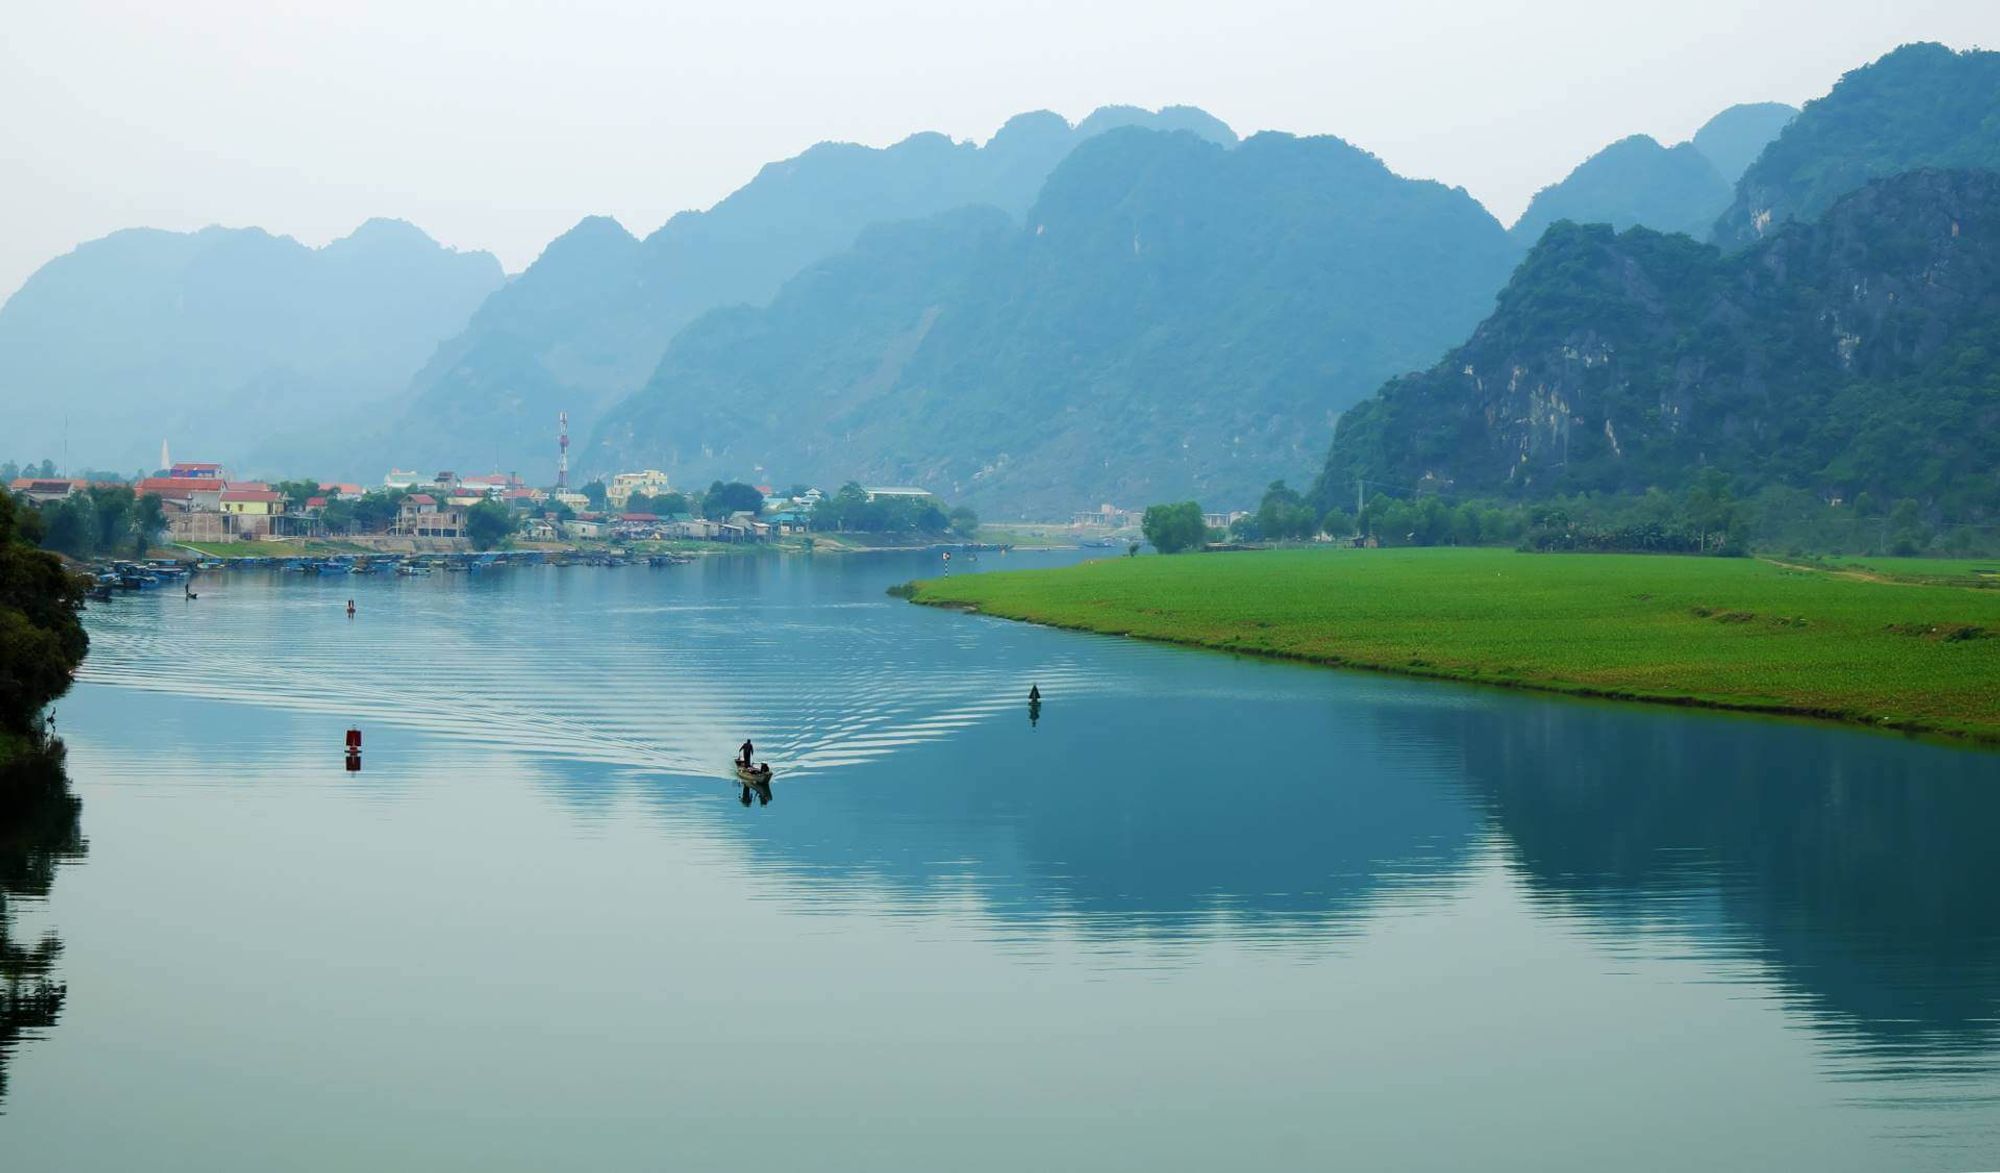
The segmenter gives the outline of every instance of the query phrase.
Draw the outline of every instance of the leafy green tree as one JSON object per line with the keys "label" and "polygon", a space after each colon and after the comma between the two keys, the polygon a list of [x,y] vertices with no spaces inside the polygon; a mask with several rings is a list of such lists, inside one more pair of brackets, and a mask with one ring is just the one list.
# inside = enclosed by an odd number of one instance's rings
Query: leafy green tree
{"label": "leafy green tree", "polygon": [[94,528],[91,545],[94,550],[110,552],[125,546],[131,532],[134,515],[135,498],[131,489],[123,487],[92,487],[84,490],[92,505]]}
{"label": "leafy green tree", "polygon": [[628,499],[627,511],[652,513],[663,517],[695,512],[686,495],[676,491],[671,491],[655,496],[636,494]]}
{"label": "leafy green tree", "polygon": [[93,502],[87,494],[76,494],[65,500],[51,502],[42,507],[42,519],[44,523],[43,547],[77,558],[88,558],[93,552],[97,528]]}
{"label": "leafy green tree", "polygon": [[88,639],[77,613],[83,598],[84,581],[69,573],[56,558],[27,544],[18,518],[23,507],[8,494],[0,493],[0,667],[0,729],[17,734],[31,731],[41,710],[68,690],[73,673],[88,649]]}
{"label": "leafy green tree", "polygon": [[137,498],[133,514],[133,534],[136,556],[142,556],[166,527],[162,500],[158,494],[148,493]]}
{"label": "leafy green tree", "polygon": [[975,511],[965,506],[959,506],[949,510],[948,521],[950,531],[957,536],[971,538],[976,534],[980,524],[980,519]]}
{"label": "leafy green tree", "polygon": [[605,509],[608,491],[606,485],[600,478],[586,483],[581,490],[582,494],[587,498],[592,510],[601,512]]}
{"label": "leafy green tree", "polygon": [[763,494],[753,486],[740,482],[724,482],[717,480],[711,484],[703,498],[701,511],[704,517],[711,519],[724,519],[737,512],[760,513],[763,505]]}
{"label": "leafy green tree", "polygon": [[1255,514],[1257,533],[1267,541],[1302,540],[1311,538],[1317,530],[1317,514],[1305,502],[1301,494],[1291,489],[1280,479],[1270,483]]}
{"label": "leafy green tree", "polygon": [[271,485],[272,489],[285,497],[288,509],[295,511],[304,508],[308,500],[320,494],[319,483],[315,480],[295,479],[276,482]]}
{"label": "leafy green tree", "polygon": [[466,535],[476,549],[487,550],[497,545],[514,531],[514,518],[507,506],[495,500],[483,499],[472,505],[466,512]]}
{"label": "leafy green tree", "polygon": [[1147,540],[1162,554],[1172,554],[1199,547],[1207,536],[1207,528],[1201,508],[1197,502],[1188,501],[1172,504],[1157,504],[1148,506],[1143,515],[1141,529]]}
{"label": "leafy green tree", "polygon": [[399,489],[381,489],[366,493],[360,500],[352,503],[352,525],[362,532],[383,532],[390,528],[399,515],[402,501],[410,493]]}

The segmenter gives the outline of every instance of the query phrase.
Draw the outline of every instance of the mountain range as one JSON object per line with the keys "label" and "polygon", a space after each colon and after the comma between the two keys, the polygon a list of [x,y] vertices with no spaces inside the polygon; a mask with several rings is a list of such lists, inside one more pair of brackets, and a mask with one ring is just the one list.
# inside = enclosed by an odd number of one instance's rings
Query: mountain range
{"label": "mountain range", "polygon": [[272,431],[311,427],[337,417],[348,405],[393,393],[445,336],[460,328],[505,278],[491,254],[447,250],[406,222],[372,219],[348,236],[317,249],[255,229],[208,228],[191,234],[132,228],[86,244],[44,265],[0,309],[0,403],[5,403],[13,455],[26,460],[72,452],[85,461],[120,469],[153,468],[163,437],[212,450],[242,452]]}
{"label": "mountain range", "polygon": [[990,205],[1018,216],[1030,205],[1050,171],[1078,144],[1121,126],[1176,130],[1228,144],[1236,140],[1230,128],[1200,110],[1183,107],[1152,111],[1107,106],[1074,125],[1048,111],[1016,115],[982,146],[924,132],[882,149],[828,142],[764,168],[749,183],[707,211],[681,213],[642,241],[608,218],[588,218],[549,246],[538,260],[487,302],[460,333],[447,339],[411,381],[393,423],[358,447],[422,469],[468,460],[509,470],[548,467],[558,411],[568,411],[575,432],[586,436],[602,410],[646,383],[678,330],[706,310],[737,304],[764,304],[804,266],[850,247],[870,224],[916,219],[968,205]]}
{"label": "mountain range", "polygon": [[1422,362],[1479,319],[1519,254],[1499,224],[1464,190],[1398,177],[1373,156],[1338,139],[1263,133],[1233,147],[1190,134],[1124,129],[1085,142],[1057,167],[1023,221],[993,207],[870,230],[856,248],[810,268],[785,286],[769,308],[716,311],[684,329],[645,388],[610,412],[582,457],[586,468],[660,467],[684,482],[767,470],[786,479],[910,483],[977,504],[1048,513],[1083,499],[1128,501],[1197,493],[1238,500],[1254,496],[1277,465],[1309,461],[1336,414],[1389,374]]}
{"label": "mountain range", "polygon": [[1733,184],[1768,143],[1774,139],[1798,111],[1779,102],[1733,106],[1714,117],[1688,141],[1667,148],[1648,135],[1634,135],[1613,143],[1583,162],[1563,180],[1540,191],[1510,231],[1523,246],[1531,246],[1554,222],[1607,223],[1620,230],[1637,225],[1704,238],[1732,198]]}
{"label": "mountain range", "polygon": [[[1513,400],[1481,398],[1515,364],[1567,396],[1609,370],[1655,391],[1665,362],[1684,408],[1793,392],[1789,375],[1729,349],[1801,347],[1798,369],[1833,378],[1787,284],[1759,284],[1778,263],[1825,280],[1913,281],[1910,271],[1812,252],[1809,228],[1861,188],[1916,171],[1977,172],[2000,168],[2000,55],[1913,44],[1855,71],[1800,111],[1772,102],[1729,108],[1673,147],[1639,134],[1609,145],[1539,195],[1509,231],[1459,188],[1401,177],[1341,139],[1236,134],[1201,110],[1106,108],[1074,125],[1046,111],[1012,118],[983,146],[921,133],[885,149],[826,143],[770,166],[712,209],[680,214],[642,240],[606,217],[584,219],[511,280],[484,254],[445,251],[411,226],[379,220],[320,250],[252,229],[117,233],[49,263],[0,309],[0,391],[19,458],[72,453],[83,463],[151,464],[158,435],[242,470],[373,478],[383,466],[517,469],[538,482],[551,471],[556,413],[570,413],[580,476],[651,464],[697,484],[711,477],[917,483],[1001,515],[1197,495],[1217,505],[1245,504],[1269,478],[1316,465],[1343,409],[1328,483],[1355,469],[1510,492],[1671,483],[1722,448],[1684,449],[1657,413],[1606,417],[1632,459],[1599,466],[1574,456],[1556,472],[1533,443],[1510,481],[1492,479],[1491,451],[1521,452]],[[1737,460],[1798,439],[1742,405],[1720,409]],[[1944,378],[1909,349],[1854,375],[1892,398],[1897,379]],[[1840,492],[1873,474],[1839,474],[1824,436],[1801,449],[1825,460],[1782,476]],[[1555,366],[1594,338],[1617,356],[1564,383]],[[1887,236],[1921,200],[1907,194],[1865,211]],[[1971,329],[1913,287],[1949,346]],[[1827,286],[1813,312],[1847,323],[1860,311]],[[1462,426],[1472,402],[1496,413],[1478,434]],[[1869,355],[1891,315],[1855,331]],[[1799,411],[1827,405],[1821,391],[1797,389]],[[1455,343],[1458,362],[1415,376]],[[1449,374],[1471,365],[1486,390]]]}
{"label": "mountain range", "polygon": [[2000,503],[1994,436],[2000,435],[2000,173],[1920,169],[1876,181],[1839,199],[1818,221],[1790,220],[1748,248],[1728,253],[1682,236],[1562,222],[1548,232],[1502,291],[1495,312],[1428,372],[1396,379],[1342,418],[1315,495],[1325,505],[1350,500],[1355,481],[1463,496],[1539,497],[1586,492],[1625,494],[1686,486],[1703,469],[1719,469],[1744,490],[1774,484],[1830,500],[1913,498],[1934,512],[1962,519],[1992,514]]}
{"label": "mountain range", "polygon": [[1743,487],[1778,485],[1826,499],[1913,498],[1935,515],[1963,520],[2000,511],[2000,54],[1914,44],[1844,76],[1826,97],[1807,104],[1746,170],[1708,245],[1683,236],[1561,222],[1549,229],[1500,294],[1494,313],[1429,371],[1396,379],[1340,419],[1315,495],[1324,505],[1346,500],[1356,479],[1464,495],[1544,496],[1587,491],[1625,493],[1687,485],[1703,468],[1721,469]]}

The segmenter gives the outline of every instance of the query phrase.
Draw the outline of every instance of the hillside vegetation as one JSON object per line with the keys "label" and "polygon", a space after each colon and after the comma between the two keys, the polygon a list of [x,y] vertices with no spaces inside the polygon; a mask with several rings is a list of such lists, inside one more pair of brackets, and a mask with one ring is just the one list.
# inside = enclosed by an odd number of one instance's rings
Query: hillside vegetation
{"label": "hillside vegetation", "polygon": [[607,416],[584,458],[593,467],[661,467],[687,483],[762,465],[789,479],[919,484],[951,499],[1036,512],[1099,501],[1134,503],[1199,495],[1219,502],[1256,500],[1273,468],[1304,462],[1337,413],[1389,374],[1428,361],[1481,316],[1519,254],[1502,229],[1465,191],[1396,176],[1371,155],[1337,139],[1262,134],[1232,148],[1190,135],[1125,129],[1086,142],[1057,167],[1022,224],[993,209],[871,229],[853,249],[795,277],[768,309],[723,310],[693,323],[674,343],[646,389]]}
{"label": "hillside vegetation", "polygon": [[1843,76],[1825,97],[1809,102],[1742,174],[1734,200],[1715,225],[1714,240],[1729,248],[1740,248],[1783,228],[1788,221],[1817,219],[1842,196],[1874,180],[1921,168],[2000,170],[2000,52],[1972,50],[1959,53],[1939,44],[1909,44]]}
{"label": "hillside vegetation", "polygon": [[2000,184],[1996,173],[1923,171],[1875,182],[1838,202],[1819,223],[1794,222],[1745,251],[1727,255],[1683,237],[1562,224],[1550,231],[1502,291],[1493,315],[1431,370],[1392,381],[1341,419],[1315,497],[1326,506],[1350,499],[1357,479],[1376,480],[1405,491],[1525,498],[1683,488],[1709,469],[1727,475],[1744,492],[1775,485],[1821,500],[1904,500],[1933,518],[1974,525],[2000,517]]}
{"label": "hillside vegetation", "polygon": [[567,410],[578,438],[588,436],[602,411],[644,386],[677,331],[706,311],[733,305],[763,305],[803,267],[849,248],[869,225],[927,217],[969,205],[989,205],[1018,216],[1031,204],[1051,170],[1078,145],[1116,128],[1134,126],[1180,131],[1227,144],[1236,141],[1229,127],[1196,108],[1170,107],[1154,112],[1117,106],[1102,108],[1075,125],[1048,111],[1018,115],[983,145],[922,132],[886,148],[827,142],[762,168],[748,183],[707,210],[682,212],[642,240],[608,217],[591,217],[551,244],[534,264],[488,301],[460,334],[446,342],[410,382],[402,418],[362,430],[361,439],[342,448],[346,456],[431,469],[470,459],[520,471],[548,466],[557,413]]}

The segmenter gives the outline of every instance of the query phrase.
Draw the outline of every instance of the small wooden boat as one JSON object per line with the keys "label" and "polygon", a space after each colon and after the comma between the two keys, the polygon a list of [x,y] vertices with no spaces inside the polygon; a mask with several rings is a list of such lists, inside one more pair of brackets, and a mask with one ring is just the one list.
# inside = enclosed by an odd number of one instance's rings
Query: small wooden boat
{"label": "small wooden boat", "polygon": [[769,783],[772,775],[772,770],[768,763],[760,763],[756,768],[747,768],[737,763],[732,763],[739,779],[747,784]]}

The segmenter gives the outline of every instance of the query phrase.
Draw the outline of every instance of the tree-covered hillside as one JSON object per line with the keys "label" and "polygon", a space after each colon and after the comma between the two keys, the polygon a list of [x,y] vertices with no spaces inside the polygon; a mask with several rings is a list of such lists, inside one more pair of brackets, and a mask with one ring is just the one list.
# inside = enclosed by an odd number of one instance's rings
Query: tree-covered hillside
{"label": "tree-covered hillside", "polygon": [[1609,224],[1619,229],[1641,225],[1665,232],[1703,234],[1730,198],[1730,186],[1705,155],[1688,142],[1667,149],[1647,135],[1635,135],[1608,146],[1576,168],[1560,183],[1540,190],[1511,232],[1523,246],[1532,245],[1550,225],[1560,220]]}
{"label": "tree-covered hillside", "polygon": [[0,309],[0,403],[6,406],[10,452],[18,458],[63,457],[92,467],[153,468],[162,439],[172,440],[183,455],[237,462],[271,430],[312,425],[398,388],[504,279],[492,255],[449,251],[407,223],[373,219],[347,237],[317,249],[258,230],[213,227],[189,234],[134,228],[88,243],[44,265]]}
{"label": "tree-covered hillside", "polygon": [[1636,226],[1706,238],[1720,212],[1729,205],[1735,180],[1798,111],[1779,102],[1732,106],[1706,122],[1690,140],[1667,148],[1648,135],[1633,135],[1610,145],[1583,162],[1564,179],[1539,191],[1510,232],[1523,247],[1532,246],[1552,223],[1565,219],[1580,223],[1607,223],[1620,230]]}
{"label": "tree-covered hillside", "polygon": [[1549,232],[1501,293],[1496,311],[1465,342],[1426,373],[1396,379],[1342,418],[1315,497],[1328,505],[1350,500],[1356,478],[1468,496],[1630,492],[1686,486],[1705,468],[1719,469],[1745,488],[1779,484],[1826,498],[1914,499],[1931,514],[1963,522],[2000,513],[2000,174],[1923,170],[1876,182],[1842,199],[1817,223],[1790,222],[1757,245],[1732,255],[1678,236],[1561,224]]}
{"label": "tree-covered hillside", "polygon": [[762,468],[783,479],[916,483],[995,514],[1199,495],[1206,502],[1254,501],[1275,468],[1304,461],[1337,412],[1387,375],[1425,362],[1478,319],[1519,255],[1501,228],[1465,191],[1397,177],[1372,156],[1336,139],[1264,134],[1231,148],[1187,134],[1125,129],[1082,145],[1052,175],[1023,225],[994,210],[873,229],[855,249],[801,273],[766,310],[725,310],[698,321],[677,338],[646,390],[609,415],[583,458],[590,467],[662,467],[688,483]]}
{"label": "tree-covered hillside", "polygon": [[1797,108],[1777,101],[1734,105],[1720,112],[1700,128],[1690,141],[1731,187],[1799,112]]}
{"label": "tree-covered hillside", "polygon": [[553,244],[534,264],[484,305],[461,334],[447,342],[412,381],[400,419],[372,430],[346,451],[422,469],[469,462],[529,472],[551,467],[556,413],[568,411],[575,431],[586,436],[602,410],[643,386],[678,330],[707,310],[738,304],[763,305],[804,266],[847,248],[871,224],[919,218],[978,203],[1021,214],[1053,168],[1079,143],[1124,125],[1180,130],[1224,143],[1236,141],[1228,127],[1197,109],[1173,106],[1157,112],[1107,106],[1075,125],[1046,110],[1013,117],[984,146],[924,132],[882,150],[848,143],[822,143],[793,158],[766,165],[748,184],[706,211],[684,212],[641,241],[607,218],[587,219]]}
{"label": "tree-covered hillside", "polygon": [[1740,248],[1781,227],[1788,219],[1814,220],[1841,196],[1872,180],[1920,168],[2000,170],[2000,53],[1973,50],[1958,53],[1940,44],[1904,45],[1871,64],[1844,75],[1826,96],[1808,103],[1742,176],[1733,202],[1716,224],[1713,238],[1726,248]]}

